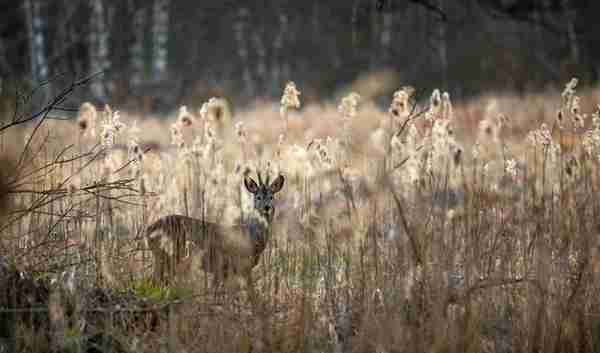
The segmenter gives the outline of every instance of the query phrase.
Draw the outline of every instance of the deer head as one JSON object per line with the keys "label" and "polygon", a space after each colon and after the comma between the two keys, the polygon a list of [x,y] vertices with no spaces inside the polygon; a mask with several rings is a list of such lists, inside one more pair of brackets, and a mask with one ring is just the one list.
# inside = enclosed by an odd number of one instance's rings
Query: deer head
{"label": "deer head", "polygon": [[257,171],[258,180],[258,184],[248,175],[245,176],[244,181],[244,186],[249,193],[253,194],[254,202],[254,209],[269,221],[271,221],[274,213],[273,196],[283,188],[285,180],[281,174],[274,180],[270,183],[268,174],[264,183],[261,174]]}

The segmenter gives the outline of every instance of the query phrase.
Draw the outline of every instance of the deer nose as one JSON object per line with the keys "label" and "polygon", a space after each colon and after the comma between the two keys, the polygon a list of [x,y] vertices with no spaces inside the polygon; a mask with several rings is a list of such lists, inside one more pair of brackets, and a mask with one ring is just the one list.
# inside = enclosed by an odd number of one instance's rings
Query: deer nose
{"label": "deer nose", "polygon": [[264,211],[266,212],[270,212],[272,210],[272,206],[268,205],[265,205],[264,207]]}

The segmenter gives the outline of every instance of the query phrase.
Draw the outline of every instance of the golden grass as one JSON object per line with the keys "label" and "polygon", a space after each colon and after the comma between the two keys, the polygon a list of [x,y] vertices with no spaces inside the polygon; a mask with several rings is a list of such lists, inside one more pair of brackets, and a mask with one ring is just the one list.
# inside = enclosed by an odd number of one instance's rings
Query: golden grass
{"label": "golden grass", "polygon": [[[571,351],[599,351],[596,289],[600,287],[597,253],[598,203],[593,196],[600,185],[596,156],[585,156],[581,130],[568,129],[553,134],[551,146],[561,146],[560,153],[528,143],[527,134],[545,123],[552,128],[557,110],[562,108],[560,91],[522,96],[487,95],[454,105],[450,125],[425,120],[425,114],[402,131],[394,148],[390,148],[390,115],[370,100],[379,90],[366,79],[349,88],[362,96],[356,115],[346,125],[334,102],[313,103],[287,112],[287,125],[275,101],[232,111],[228,105],[206,114],[188,109],[191,118],[182,119],[177,110],[167,116],[144,117],[122,111],[121,119],[128,127],[115,134],[115,143],[110,149],[52,167],[29,178],[27,189],[51,194],[16,193],[12,211],[37,203],[41,206],[6,224],[2,231],[5,254],[24,269],[49,277],[74,276],[74,298],[95,286],[124,291],[145,280],[152,259],[142,237],[145,227],[160,216],[176,213],[234,224],[252,205],[240,186],[245,169],[266,168],[286,174],[286,186],[278,200],[272,238],[255,271],[254,291],[233,286],[212,289],[207,275],[191,271],[192,279],[178,284],[184,288],[145,288],[143,293],[156,293],[153,304],[171,303],[170,309],[151,311],[153,325],[131,314],[117,336],[131,351],[246,352],[361,352],[438,351],[442,352]],[[33,146],[46,145],[44,151],[30,156],[29,169],[54,161],[65,145],[74,145],[60,157],[67,159],[92,150],[103,134],[101,121],[94,136],[80,133],[81,124],[52,121],[36,137]],[[128,149],[133,139],[145,150],[138,174],[133,174]],[[591,113],[600,96],[599,88],[581,92],[582,111]],[[183,147],[171,144],[170,129],[174,123],[183,140]],[[515,161],[515,175],[507,171],[508,161]],[[214,134],[205,134],[205,124],[214,124]],[[233,125],[243,121],[243,138]],[[499,114],[504,114],[509,120],[499,127]],[[136,119],[139,132],[128,130]],[[428,109],[426,100],[414,110]],[[396,130],[403,121],[391,121]],[[593,126],[589,115],[585,130]]]}

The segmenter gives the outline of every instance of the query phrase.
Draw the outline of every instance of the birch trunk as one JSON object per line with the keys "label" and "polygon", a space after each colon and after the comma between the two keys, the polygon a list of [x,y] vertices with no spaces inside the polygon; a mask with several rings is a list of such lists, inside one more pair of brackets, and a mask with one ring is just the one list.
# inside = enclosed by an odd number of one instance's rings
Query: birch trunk
{"label": "birch trunk", "polygon": [[104,101],[107,96],[107,81],[108,73],[111,67],[111,63],[109,59],[109,34],[107,22],[106,8],[103,0],[93,0],[91,3],[92,14],[91,18],[89,42],[90,51],[89,55],[90,65],[90,71],[94,73],[97,72],[105,72],[101,77],[91,82],[91,90],[95,97]]}
{"label": "birch trunk", "polygon": [[141,7],[134,10],[133,23],[133,43],[130,49],[130,63],[132,71],[131,76],[131,82],[133,86],[138,86],[147,78],[146,71],[148,59],[144,44],[145,42],[146,26],[148,19],[147,11],[145,7]]}
{"label": "birch trunk", "polygon": [[152,28],[153,40],[153,73],[154,79],[158,81],[166,79],[168,60],[168,48],[169,26],[169,0],[155,0],[153,11],[153,24]]}
{"label": "birch trunk", "polygon": [[25,0],[24,3],[29,41],[30,67],[30,71],[33,79],[39,82],[47,79],[49,74],[46,50],[46,39],[44,35],[46,27],[45,19],[42,15],[42,2],[38,0]]}
{"label": "birch trunk", "polygon": [[242,79],[244,86],[244,92],[247,94],[251,94],[254,90],[251,72],[250,72],[248,60],[249,59],[248,40],[247,34],[248,30],[247,22],[249,14],[249,10],[243,7],[239,9],[234,23],[235,39],[237,47],[237,51],[242,67]]}

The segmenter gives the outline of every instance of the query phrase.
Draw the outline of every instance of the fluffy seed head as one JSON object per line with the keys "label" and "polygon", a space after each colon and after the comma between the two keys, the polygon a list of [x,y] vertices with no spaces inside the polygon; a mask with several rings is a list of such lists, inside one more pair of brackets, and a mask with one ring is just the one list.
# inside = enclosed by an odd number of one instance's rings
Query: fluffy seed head
{"label": "fluffy seed head", "polygon": [[576,78],[572,78],[565,86],[565,88],[562,93],[563,103],[567,106],[569,106],[571,100],[575,93],[575,89],[578,83],[578,79]]}
{"label": "fluffy seed head", "polygon": [[81,134],[84,135],[88,135],[95,138],[95,129],[97,117],[97,111],[94,105],[88,102],[84,102],[80,107],[78,114],[77,124]]}
{"label": "fluffy seed head", "polygon": [[178,112],[177,121],[182,127],[188,127],[192,125],[193,123],[193,118],[191,114],[188,111],[186,106],[181,106]]}
{"label": "fluffy seed head", "polygon": [[360,99],[360,94],[352,92],[342,99],[340,104],[338,107],[338,112],[345,118],[351,118],[355,117],[357,113],[357,109]]}
{"label": "fluffy seed head", "polygon": [[505,167],[505,171],[510,177],[514,179],[516,178],[518,173],[517,164],[516,160],[512,159],[508,159],[506,162]]}
{"label": "fluffy seed head", "polygon": [[449,93],[445,91],[442,95],[442,101],[441,114],[443,119],[452,120],[453,120],[454,116],[454,114],[453,107],[451,102]]}
{"label": "fluffy seed head", "polygon": [[171,144],[176,146],[180,148],[183,148],[185,144],[184,141],[183,135],[180,130],[180,128],[177,123],[173,123],[170,128],[171,134]]}
{"label": "fluffy seed head", "polygon": [[392,102],[389,109],[389,113],[398,118],[407,118],[410,114],[410,110],[409,106],[410,100],[414,92],[414,87],[406,86],[399,90],[394,93]]}
{"label": "fluffy seed head", "polygon": [[294,82],[290,81],[285,86],[283,95],[281,99],[281,106],[287,109],[294,108],[298,109],[300,106],[300,102],[299,97],[301,93],[298,90]]}

